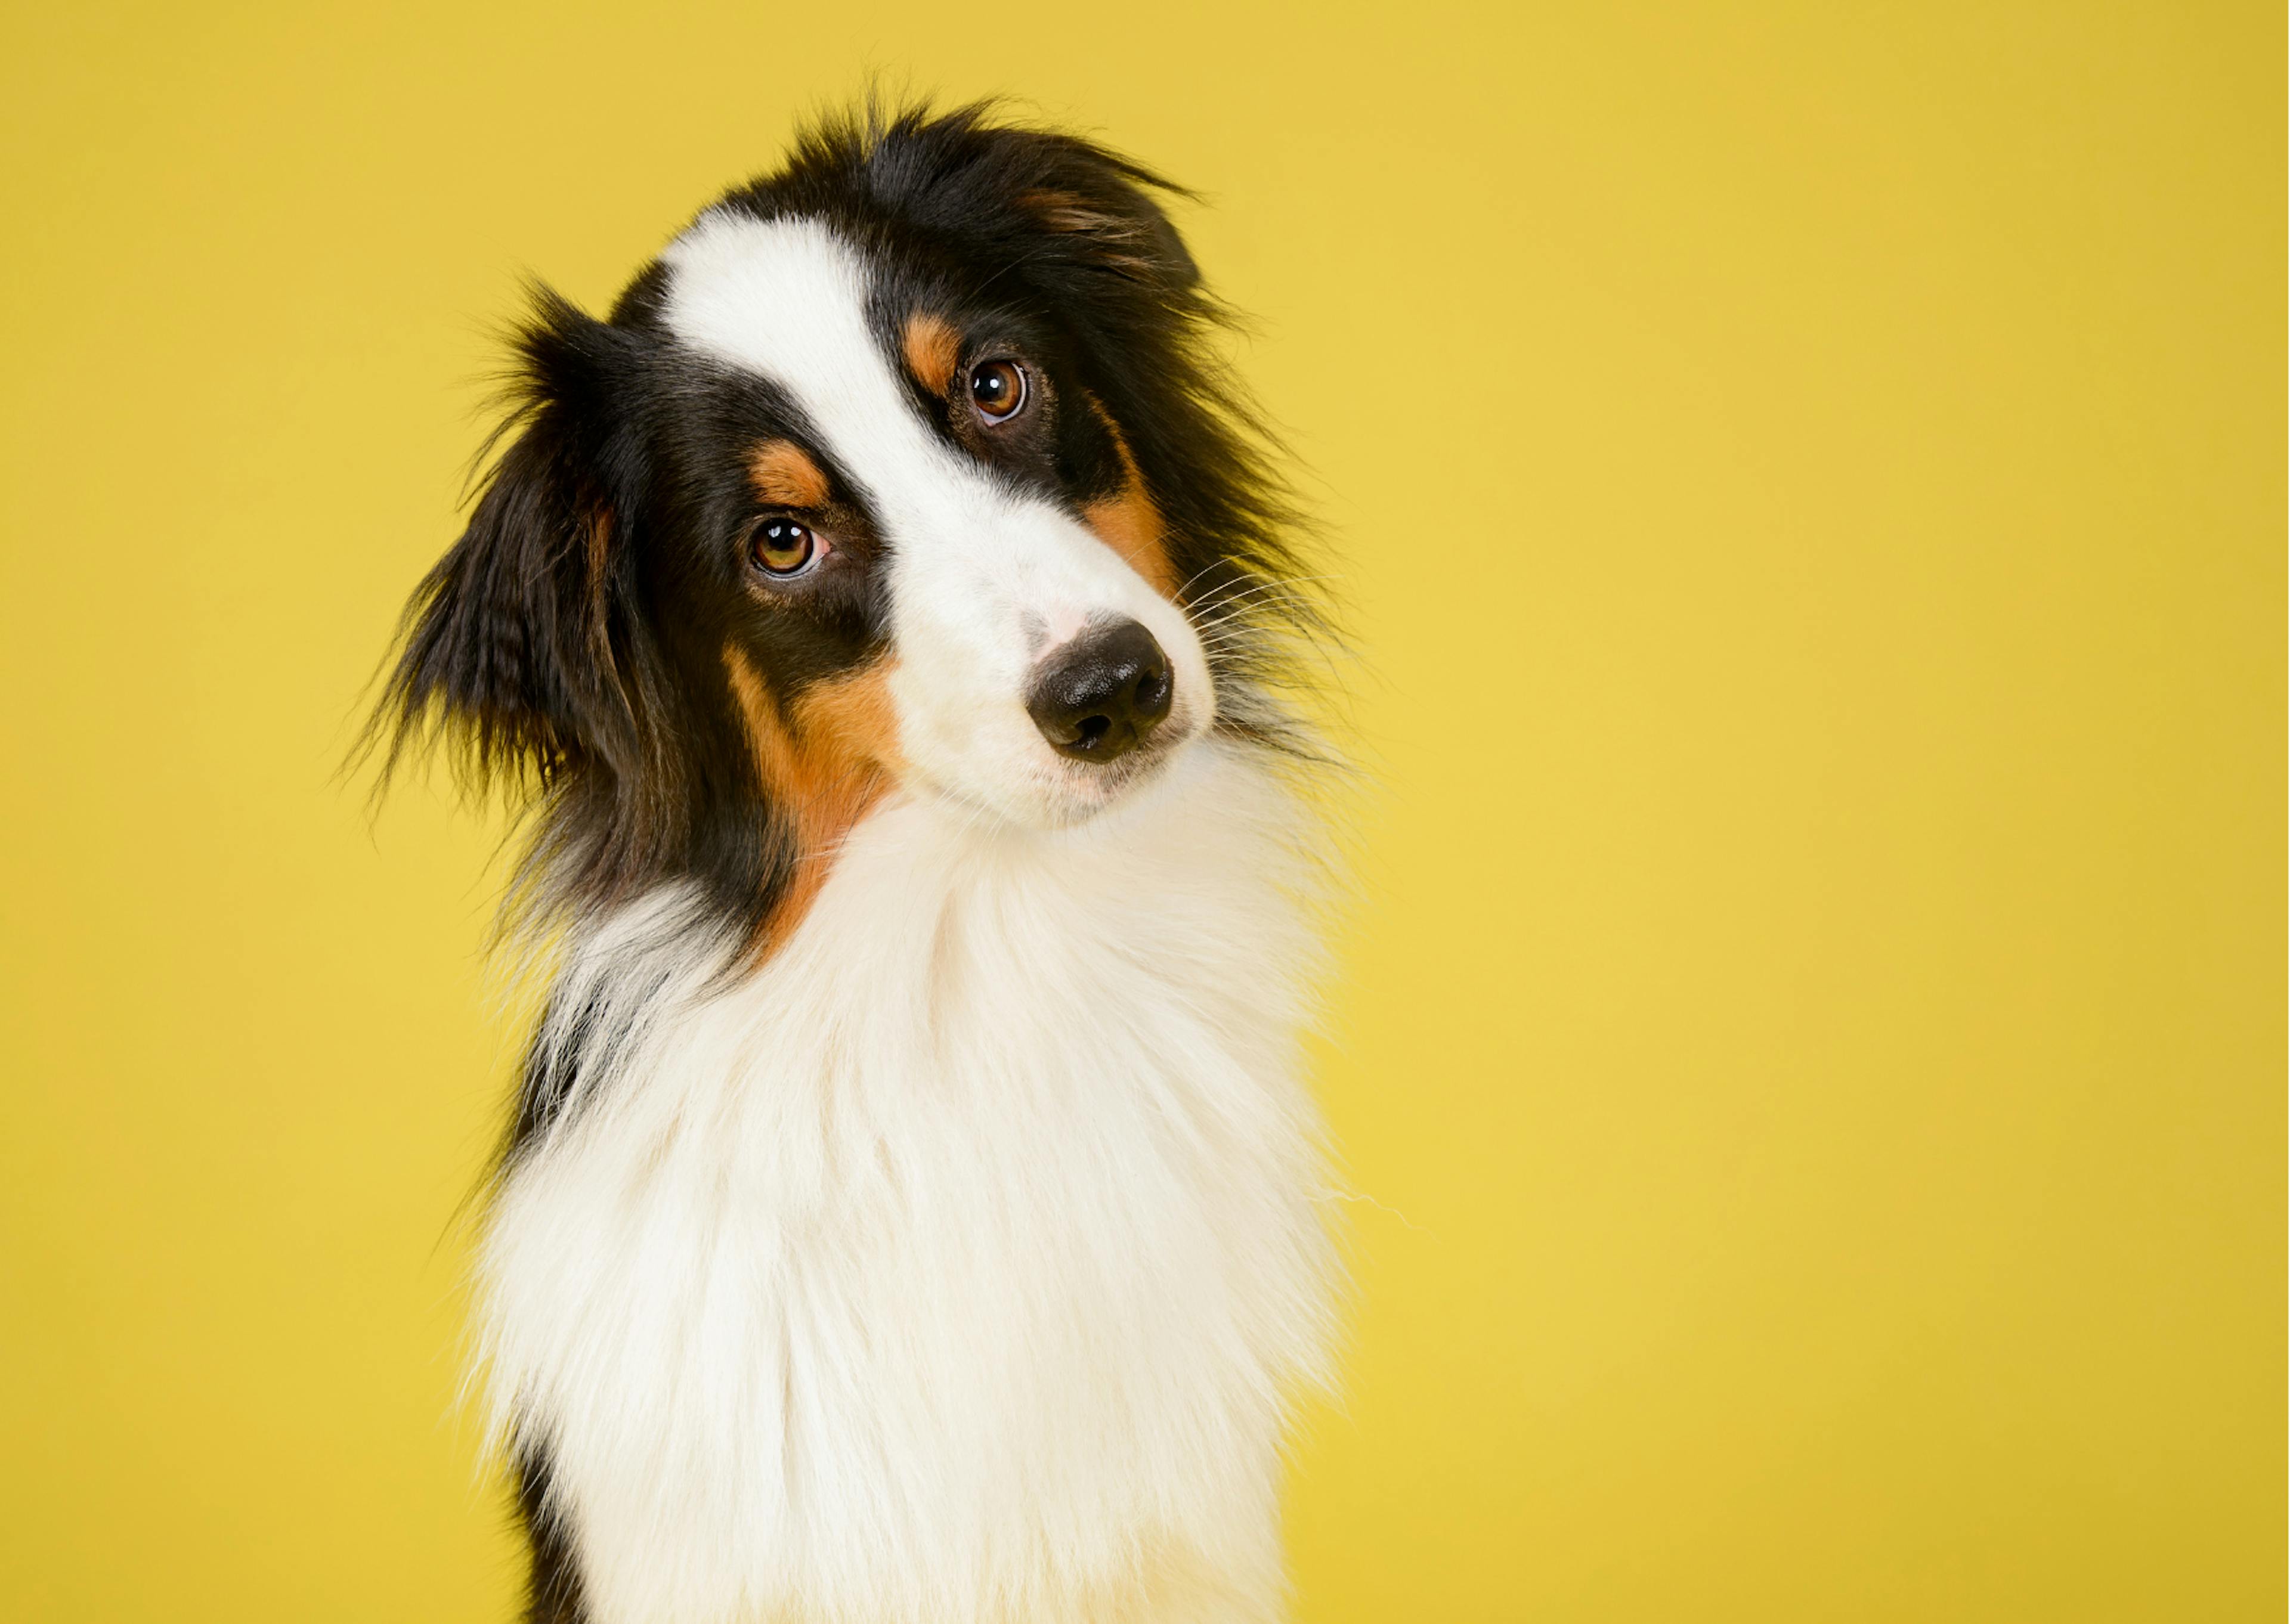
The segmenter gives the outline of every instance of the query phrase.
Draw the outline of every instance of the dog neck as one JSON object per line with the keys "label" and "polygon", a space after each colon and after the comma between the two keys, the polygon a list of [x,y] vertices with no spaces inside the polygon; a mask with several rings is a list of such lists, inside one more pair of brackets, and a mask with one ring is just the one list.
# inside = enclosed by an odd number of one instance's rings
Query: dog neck
{"label": "dog neck", "polygon": [[1330,1276],[1315,1117],[1294,1064],[1310,970],[1306,824],[1253,750],[1212,741],[1188,750],[1164,780],[1091,824],[1048,834],[987,825],[937,801],[894,793],[855,825],[804,920],[763,966],[725,974],[734,946],[667,893],[600,923],[572,952],[535,1055],[567,1080],[558,1110],[506,1167],[481,1260],[481,1322],[497,1422],[521,1452],[547,1459],[554,1514],[573,1527],[604,1618],[719,1617],[751,1603],[914,1621],[991,1616],[985,1596],[1031,1598],[1008,1617],[1121,1617],[1196,1572],[1242,1588],[1230,1617],[1271,1616],[1279,1589],[1274,1490],[1284,1393],[1324,1372]]}

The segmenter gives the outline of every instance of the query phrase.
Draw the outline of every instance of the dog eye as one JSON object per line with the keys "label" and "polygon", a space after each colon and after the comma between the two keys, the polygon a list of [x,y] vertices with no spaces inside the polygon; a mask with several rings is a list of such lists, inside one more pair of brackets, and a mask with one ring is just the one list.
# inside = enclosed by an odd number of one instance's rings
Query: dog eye
{"label": "dog eye", "polygon": [[760,524],[751,540],[751,553],[757,564],[770,574],[785,577],[801,573],[829,551],[825,540],[805,526],[785,517],[772,517]]}
{"label": "dog eye", "polygon": [[979,415],[989,424],[1001,424],[1015,417],[1026,405],[1029,393],[1027,371],[1018,363],[1005,359],[984,362],[972,371],[968,388]]}

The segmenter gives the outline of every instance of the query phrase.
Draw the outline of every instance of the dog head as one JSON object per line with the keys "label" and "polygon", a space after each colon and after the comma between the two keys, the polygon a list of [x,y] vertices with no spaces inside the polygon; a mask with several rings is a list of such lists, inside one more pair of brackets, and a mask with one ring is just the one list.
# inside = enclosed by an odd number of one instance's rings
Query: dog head
{"label": "dog head", "polygon": [[381,718],[402,742],[436,716],[463,734],[480,773],[512,772],[540,782],[540,877],[556,900],[608,901],[668,880],[691,881],[758,929],[784,909],[872,799],[893,787],[946,798],[983,820],[1044,830],[1085,820],[1119,799],[1212,727],[1264,736],[1271,622],[1297,612],[1278,536],[1282,516],[1238,408],[1202,346],[1214,310],[1145,170],[1067,136],[997,126],[973,109],[815,132],[781,171],[719,199],[642,270],[601,322],[543,290],[519,336],[516,407],[467,532],[418,590]]}

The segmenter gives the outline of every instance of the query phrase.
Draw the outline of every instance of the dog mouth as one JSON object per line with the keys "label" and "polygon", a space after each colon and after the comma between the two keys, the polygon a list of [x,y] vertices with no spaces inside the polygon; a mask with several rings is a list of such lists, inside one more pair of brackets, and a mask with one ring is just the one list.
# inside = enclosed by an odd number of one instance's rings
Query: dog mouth
{"label": "dog mouth", "polygon": [[1109,761],[1093,761],[1063,752],[1046,775],[1052,820],[1061,828],[1085,822],[1114,808],[1165,774],[1171,765],[1206,729],[1193,717],[1175,715],[1147,738]]}

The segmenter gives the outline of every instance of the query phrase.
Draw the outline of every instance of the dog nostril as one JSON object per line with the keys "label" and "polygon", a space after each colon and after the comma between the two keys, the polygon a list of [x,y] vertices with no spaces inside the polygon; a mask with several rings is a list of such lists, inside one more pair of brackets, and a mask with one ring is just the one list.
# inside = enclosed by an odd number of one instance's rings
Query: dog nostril
{"label": "dog nostril", "polygon": [[1055,749],[1072,759],[1100,763],[1114,760],[1139,745],[1170,712],[1173,700],[1173,676],[1165,653],[1146,628],[1132,619],[1093,627],[1053,653],[1037,672],[1028,692],[1028,708],[1044,738]]}

